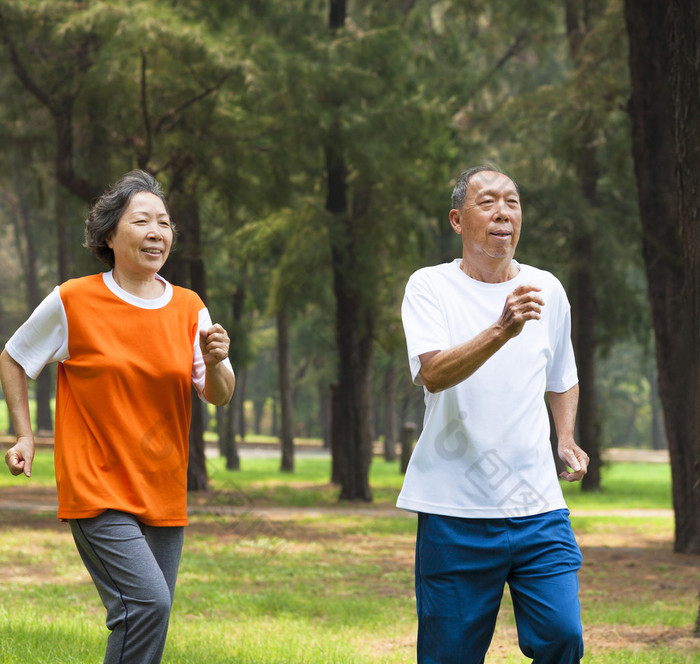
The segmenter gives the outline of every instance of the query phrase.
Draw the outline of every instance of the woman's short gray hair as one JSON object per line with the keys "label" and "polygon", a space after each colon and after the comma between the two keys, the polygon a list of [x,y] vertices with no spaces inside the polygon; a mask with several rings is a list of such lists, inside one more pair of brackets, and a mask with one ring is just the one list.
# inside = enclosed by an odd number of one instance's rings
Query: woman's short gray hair
{"label": "woman's short gray hair", "polygon": [[[148,192],[158,197],[163,203],[169,216],[167,203],[160,184],[152,175],[142,170],[133,170],[125,175],[100,196],[91,209],[85,223],[85,241],[83,245],[89,250],[101,261],[114,268],[114,254],[111,248],[107,246],[107,241],[115,231],[119,221],[134,195],[143,192]],[[175,229],[171,219],[171,226],[175,237]]]}

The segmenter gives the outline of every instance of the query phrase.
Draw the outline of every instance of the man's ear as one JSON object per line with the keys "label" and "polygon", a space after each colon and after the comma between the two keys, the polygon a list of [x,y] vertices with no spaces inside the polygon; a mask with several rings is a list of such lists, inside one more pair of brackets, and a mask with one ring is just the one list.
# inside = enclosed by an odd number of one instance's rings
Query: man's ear
{"label": "man's ear", "polygon": [[455,233],[461,235],[462,231],[461,224],[461,212],[456,209],[451,209],[449,213],[449,218],[450,224],[453,229]]}

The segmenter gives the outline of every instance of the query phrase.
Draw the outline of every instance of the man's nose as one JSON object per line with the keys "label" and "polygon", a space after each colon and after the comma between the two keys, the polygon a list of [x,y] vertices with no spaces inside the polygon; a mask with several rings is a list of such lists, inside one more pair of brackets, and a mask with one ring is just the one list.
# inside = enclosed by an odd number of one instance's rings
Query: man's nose
{"label": "man's nose", "polygon": [[506,202],[503,200],[498,200],[496,203],[494,215],[497,220],[509,220],[509,211]]}

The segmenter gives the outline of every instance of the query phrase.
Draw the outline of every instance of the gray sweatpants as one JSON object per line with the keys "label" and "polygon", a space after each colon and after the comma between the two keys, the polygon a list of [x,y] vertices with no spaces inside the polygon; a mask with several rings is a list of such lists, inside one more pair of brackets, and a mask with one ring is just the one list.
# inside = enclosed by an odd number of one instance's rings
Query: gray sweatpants
{"label": "gray sweatpants", "polygon": [[74,539],[81,557],[94,582],[107,612],[106,625],[111,632],[108,638],[104,664],[159,664],[161,660],[165,643],[184,537],[184,527],[156,527],[144,525],[132,515],[111,509],[93,518],[69,520]]}

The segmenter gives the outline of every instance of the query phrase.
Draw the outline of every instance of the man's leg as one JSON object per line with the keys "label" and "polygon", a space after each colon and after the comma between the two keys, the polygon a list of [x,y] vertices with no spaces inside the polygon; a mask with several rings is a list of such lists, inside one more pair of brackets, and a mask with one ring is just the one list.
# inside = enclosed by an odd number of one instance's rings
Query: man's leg
{"label": "man's leg", "polygon": [[509,554],[502,520],[466,519],[425,514],[419,514],[416,554],[416,592],[419,623],[417,648],[419,664],[482,664],[491,641],[509,567]]}
{"label": "man's leg", "polygon": [[96,518],[69,520],[79,553],[94,582],[107,611],[107,626],[110,630],[104,662],[108,664],[156,664],[160,661],[167,631],[174,587],[173,562],[175,555],[179,561],[183,528],[167,528],[166,540],[172,546],[162,545],[171,551],[167,556],[159,550],[160,557],[168,560],[168,580],[142,532],[144,527],[134,516],[109,509]]}
{"label": "man's leg", "polygon": [[583,655],[583,644],[577,574],[583,560],[573,534],[566,510],[558,510],[543,515],[511,520],[514,525],[511,533],[514,555],[513,568],[508,578],[518,630],[519,641],[522,652],[533,659],[533,664],[578,664]]}

